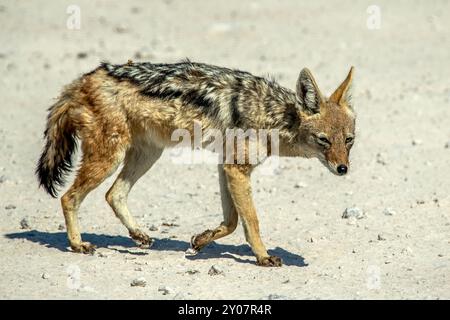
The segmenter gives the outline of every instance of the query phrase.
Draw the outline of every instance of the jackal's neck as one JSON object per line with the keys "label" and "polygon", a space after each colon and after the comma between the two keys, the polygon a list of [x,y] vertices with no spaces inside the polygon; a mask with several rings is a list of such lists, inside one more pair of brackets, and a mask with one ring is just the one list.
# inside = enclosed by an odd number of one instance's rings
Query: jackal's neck
{"label": "jackal's neck", "polygon": [[259,117],[261,120],[261,127],[271,130],[276,130],[279,140],[279,155],[289,157],[298,156],[298,148],[295,146],[300,143],[299,138],[299,134],[302,122],[296,95],[293,91],[278,85],[274,85],[268,87],[262,98],[262,104],[261,113]]}
{"label": "jackal's neck", "polygon": [[300,120],[296,102],[296,96],[294,92],[290,90],[277,85],[268,89],[262,100],[263,107],[261,109],[260,120],[261,118],[261,125],[265,128],[279,131],[280,136],[283,136],[288,139],[300,125]]}

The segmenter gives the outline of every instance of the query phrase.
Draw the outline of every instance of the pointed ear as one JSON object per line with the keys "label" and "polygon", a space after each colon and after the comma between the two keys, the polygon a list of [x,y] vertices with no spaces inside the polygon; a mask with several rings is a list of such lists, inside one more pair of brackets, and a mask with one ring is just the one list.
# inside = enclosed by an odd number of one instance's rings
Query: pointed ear
{"label": "pointed ear", "polygon": [[354,67],[352,66],[346,78],[342,83],[331,96],[329,100],[338,104],[341,105],[345,104],[351,108],[352,108],[352,84],[354,69]]}
{"label": "pointed ear", "polygon": [[296,90],[297,97],[301,105],[308,111],[312,113],[318,113],[320,110],[320,103],[324,100],[322,95],[310,71],[305,67],[300,73],[299,77],[297,81]]}

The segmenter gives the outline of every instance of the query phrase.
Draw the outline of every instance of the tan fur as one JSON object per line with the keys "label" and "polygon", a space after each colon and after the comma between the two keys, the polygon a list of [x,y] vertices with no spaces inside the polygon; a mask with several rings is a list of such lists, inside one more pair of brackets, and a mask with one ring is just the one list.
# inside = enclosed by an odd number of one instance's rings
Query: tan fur
{"label": "tan fur", "polygon": [[[129,231],[131,237],[142,246],[150,246],[151,240],[140,228],[127,209],[127,198],[130,190],[140,177],[146,173],[159,158],[164,148],[172,146],[178,142],[170,140],[175,129],[186,129],[193,135],[193,121],[200,121],[203,130],[210,128],[222,128],[214,118],[205,114],[205,110],[185,103],[180,99],[163,99],[142,94],[142,87],[130,81],[122,81],[110,75],[105,69],[99,68],[66,87],[60,98],[50,111],[47,132],[47,145],[41,158],[39,168],[42,184],[47,183],[42,173],[49,172],[60,178],[60,173],[53,170],[57,161],[61,162],[70,147],[68,136],[75,135],[81,142],[82,160],[74,182],[61,199],[70,245],[75,252],[92,253],[95,246],[81,239],[77,216],[79,208],[85,196],[116,171],[119,165],[123,163],[123,169],[106,195],[106,199],[116,215]],[[304,69],[297,84],[297,103],[294,94],[264,82],[255,82],[250,78],[241,81],[241,85],[248,88],[242,95],[249,104],[245,108],[239,105],[239,123],[246,128],[280,129],[280,156],[318,157],[334,174],[338,165],[349,165],[348,156],[351,145],[346,139],[354,134],[354,116],[347,97],[352,78],[353,68],[347,78],[329,99],[324,98],[310,72]],[[222,223],[214,229],[205,231],[191,238],[193,249],[199,250],[209,243],[232,233],[237,227],[239,216],[242,220],[246,238],[256,256],[258,265],[267,266],[281,266],[281,258],[269,256],[260,236],[259,224],[251,192],[250,176],[255,165],[249,163],[250,146],[246,144],[245,163],[238,163],[235,150],[233,163],[218,165],[221,197],[224,218]],[[205,74],[201,69],[193,69],[186,76],[201,82]],[[264,110],[264,96],[274,96],[273,107]],[[324,147],[316,141],[320,135],[325,135],[331,144]],[[226,119],[230,111],[221,108],[217,118]],[[217,82],[215,89],[229,90],[225,83]],[[167,87],[184,86],[175,79]],[[233,103],[230,98],[220,98],[228,103]],[[133,62],[129,61],[127,67],[133,67]],[[53,186],[47,187],[54,193]]]}

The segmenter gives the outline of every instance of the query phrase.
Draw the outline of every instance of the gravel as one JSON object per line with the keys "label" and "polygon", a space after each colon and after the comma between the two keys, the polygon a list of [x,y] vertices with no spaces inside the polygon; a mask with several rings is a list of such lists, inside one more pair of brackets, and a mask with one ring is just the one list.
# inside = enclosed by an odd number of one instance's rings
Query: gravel
{"label": "gravel", "polygon": [[386,207],[383,211],[384,214],[388,216],[391,216],[396,215],[396,211],[393,209],[389,207],[387,209]]}
{"label": "gravel", "polygon": [[164,295],[168,295],[173,293],[173,289],[167,286],[163,285],[158,288],[158,292],[160,292]]}
{"label": "gravel", "polygon": [[133,280],[132,281],[130,285],[133,287],[145,287],[147,284],[147,282],[145,278],[141,277],[140,277],[138,278],[137,278]]}
{"label": "gravel", "polygon": [[219,275],[224,273],[222,269],[218,266],[216,265],[214,265],[209,269],[208,274],[211,276]]}
{"label": "gravel", "polygon": [[188,248],[185,252],[185,256],[193,256],[198,254],[198,250],[197,252],[196,250],[192,248]]}
{"label": "gravel", "polygon": [[290,298],[286,296],[277,294],[270,294],[267,298],[267,300],[290,300]]}
{"label": "gravel", "polygon": [[27,218],[23,218],[20,222],[20,225],[21,229],[31,229],[30,224]]}
{"label": "gravel", "polygon": [[357,207],[348,207],[350,208],[346,208],[343,213],[342,216],[343,219],[347,219],[352,218],[361,219],[366,217],[365,213],[359,208]]}
{"label": "gravel", "polygon": [[385,237],[380,234],[377,235],[377,240],[380,241],[384,241],[387,239]]}
{"label": "gravel", "polygon": [[42,279],[49,279],[50,277],[50,275],[48,273],[44,272],[41,276]]}
{"label": "gravel", "polygon": [[294,187],[295,188],[306,188],[307,186],[307,184],[302,182],[299,182],[295,184]]}

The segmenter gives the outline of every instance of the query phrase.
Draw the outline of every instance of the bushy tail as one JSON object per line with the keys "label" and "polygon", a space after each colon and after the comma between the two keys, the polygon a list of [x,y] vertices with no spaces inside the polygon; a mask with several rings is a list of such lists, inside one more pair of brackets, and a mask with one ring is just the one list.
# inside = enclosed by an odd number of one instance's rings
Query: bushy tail
{"label": "bushy tail", "polygon": [[46,143],[36,168],[36,172],[39,182],[52,197],[57,197],[58,187],[62,187],[65,182],[65,176],[71,170],[72,164],[72,156],[77,147],[76,134],[73,123],[71,123],[68,111],[71,105],[71,99],[70,95],[64,95],[49,109],[49,113],[47,121],[47,126],[44,135]]}

